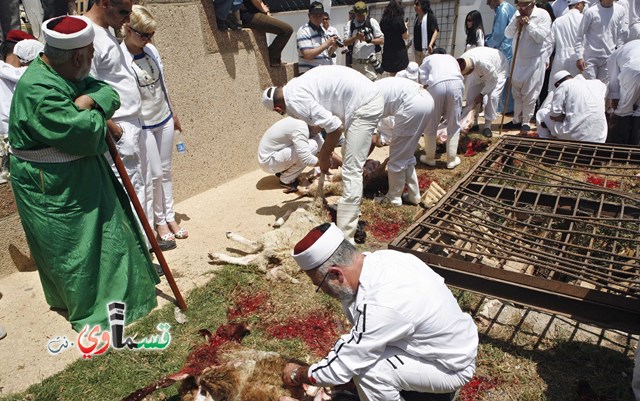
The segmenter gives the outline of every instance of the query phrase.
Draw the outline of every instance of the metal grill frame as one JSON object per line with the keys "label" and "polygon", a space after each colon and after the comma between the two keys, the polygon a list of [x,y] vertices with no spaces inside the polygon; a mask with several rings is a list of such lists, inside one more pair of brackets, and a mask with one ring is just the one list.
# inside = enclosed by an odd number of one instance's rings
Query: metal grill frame
{"label": "metal grill frame", "polygon": [[[634,177],[640,170],[640,148],[566,141],[545,140],[519,137],[504,137],[498,141],[454,187],[431,209],[389,244],[389,248],[414,254],[443,276],[449,285],[570,317],[578,321],[633,333],[640,333],[640,193],[640,177]],[[549,270],[551,278],[502,269],[506,263],[524,263]],[[577,169],[603,177],[602,186],[576,180],[561,173],[563,169]],[[502,226],[488,218],[483,220],[483,204],[493,202],[519,218],[506,218],[489,209],[486,213],[494,213],[503,221]],[[523,226],[522,230],[542,228],[535,221],[548,223],[539,236],[517,238],[518,230],[507,226]],[[624,192],[611,185],[614,179],[633,181],[638,178],[638,185],[633,192]],[[453,244],[461,241],[471,242],[495,253],[469,251]],[[474,212],[481,217],[461,229],[459,222]],[[587,288],[571,282],[553,279],[553,277],[579,279],[593,287]],[[495,239],[506,237],[528,246],[513,251],[513,244]],[[499,267],[493,267],[482,262],[486,256],[492,258],[499,254]],[[544,237],[545,230],[559,232],[565,242]],[[582,235],[590,238],[587,247],[569,241]],[[579,224],[593,225],[592,233],[575,231]],[[631,248],[631,253],[621,257],[614,251]],[[615,231],[615,236],[598,234],[598,229]],[[525,171],[523,166],[540,163],[540,167]],[[551,229],[552,224],[564,224],[565,230]],[[625,286],[617,284],[621,276],[631,284]],[[544,175],[552,181],[536,181],[535,177]],[[455,243],[437,242],[437,238],[446,238]]]}

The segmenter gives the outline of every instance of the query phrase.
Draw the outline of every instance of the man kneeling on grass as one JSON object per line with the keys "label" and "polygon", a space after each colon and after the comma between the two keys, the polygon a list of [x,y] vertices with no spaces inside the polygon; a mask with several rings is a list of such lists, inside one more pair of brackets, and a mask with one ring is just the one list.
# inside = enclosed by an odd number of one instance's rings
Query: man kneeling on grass
{"label": "man kneeling on grass", "polygon": [[311,230],[294,248],[292,256],[316,286],[330,296],[341,301],[346,316],[353,325],[350,333],[341,337],[324,359],[310,366],[288,363],[283,370],[283,379],[286,385],[299,386],[305,383],[320,386],[336,386],[353,380],[361,400],[386,401],[407,399],[412,392],[445,394],[454,393],[470,380],[474,373],[478,339],[477,329],[470,315],[463,313],[443,279],[415,256],[393,250],[359,253],[344,237],[342,232],[333,224],[324,224]]}

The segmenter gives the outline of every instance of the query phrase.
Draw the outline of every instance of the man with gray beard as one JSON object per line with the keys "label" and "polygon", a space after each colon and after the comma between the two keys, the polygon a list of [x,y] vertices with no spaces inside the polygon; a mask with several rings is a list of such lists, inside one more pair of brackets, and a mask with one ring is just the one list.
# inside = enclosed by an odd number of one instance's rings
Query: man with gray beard
{"label": "man with gray beard", "polygon": [[66,311],[73,330],[80,331],[87,325],[99,325],[104,329],[109,326],[108,304],[116,300],[124,302],[127,308],[127,323],[144,316],[156,306],[155,284],[159,281],[126,194],[113,173],[104,155],[107,150],[107,121],[121,104],[118,95],[107,83],[88,77],[93,55],[94,27],[86,17],[64,16],[47,21],[42,25],[46,41],[44,53],[31,63],[17,84],[10,112],[9,136],[12,189],[30,250],[37,266],[47,303],[53,308]]}
{"label": "man with gray beard", "polygon": [[444,279],[413,255],[391,250],[359,253],[334,224],[325,223],[311,230],[294,248],[292,256],[316,286],[330,296],[341,301],[346,316],[353,326],[349,334],[343,335],[324,359],[310,366],[288,363],[283,370],[283,380],[286,385],[295,386],[310,384],[321,387],[343,385],[353,380],[361,400],[378,401],[408,399],[409,393],[440,394],[454,393],[473,378],[478,341],[477,329],[470,315],[463,313],[452,294],[445,284]]}

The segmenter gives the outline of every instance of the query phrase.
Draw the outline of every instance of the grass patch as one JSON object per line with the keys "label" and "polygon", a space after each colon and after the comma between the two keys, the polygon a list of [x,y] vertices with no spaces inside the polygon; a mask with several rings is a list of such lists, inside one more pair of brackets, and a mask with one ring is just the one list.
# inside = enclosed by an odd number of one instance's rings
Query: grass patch
{"label": "grass patch", "polygon": [[[90,360],[77,360],[63,371],[29,388],[23,393],[1,397],[1,401],[41,400],[98,401],[119,400],[132,392],[153,382],[164,376],[181,370],[188,354],[205,342],[198,332],[202,327],[214,331],[221,324],[227,322],[228,310],[244,306],[241,301],[252,294],[266,294],[268,301],[257,310],[250,310],[244,313],[236,311],[236,319],[247,321],[252,332],[242,343],[248,347],[278,352],[288,357],[309,360],[310,351],[305,342],[297,338],[280,340],[269,334],[270,327],[297,316],[301,318],[316,310],[321,309],[334,318],[337,327],[345,324],[340,319],[339,305],[327,296],[314,293],[314,288],[308,280],[297,286],[267,281],[264,274],[259,273],[252,267],[223,267],[206,285],[192,291],[187,298],[187,323],[183,325],[177,324],[173,316],[174,304],[165,305],[126,329],[126,334],[140,333],[139,337],[156,333],[156,325],[161,322],[170,322],[172,341],[167,349],[155,352],[151,351],[110,350],[104,355],[95,357]],[[178,389],[176,385],[156,392],[156,399],[177,399]]]}

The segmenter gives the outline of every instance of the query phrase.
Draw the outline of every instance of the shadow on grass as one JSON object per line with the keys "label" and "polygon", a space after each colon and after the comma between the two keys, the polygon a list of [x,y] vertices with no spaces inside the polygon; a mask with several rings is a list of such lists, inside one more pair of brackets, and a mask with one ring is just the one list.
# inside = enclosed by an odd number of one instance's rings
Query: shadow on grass
{"label": "shadow on grass", "polygon": [[[474,294],[459,292],[458,300],[474,317],[479,324],[481,349],[478,360],[478,371],[498,376],[512,363],[518,368],[530,363],[543,386],[536,391],[523,391],[514,399],[523,400],[578,401],[633,401],[631,382],[633,367],[633,357],[638,337],[620,331],[604,329],[576,322],[566,317],[527,308],[502,305],[488,317],[482,307],[487,298]],[[526,387],[526,377],[511,371],[502,376],[513,383],[520,383],[520,388]],[[507,363],[502,357],[507,354],[516,359]]]}

